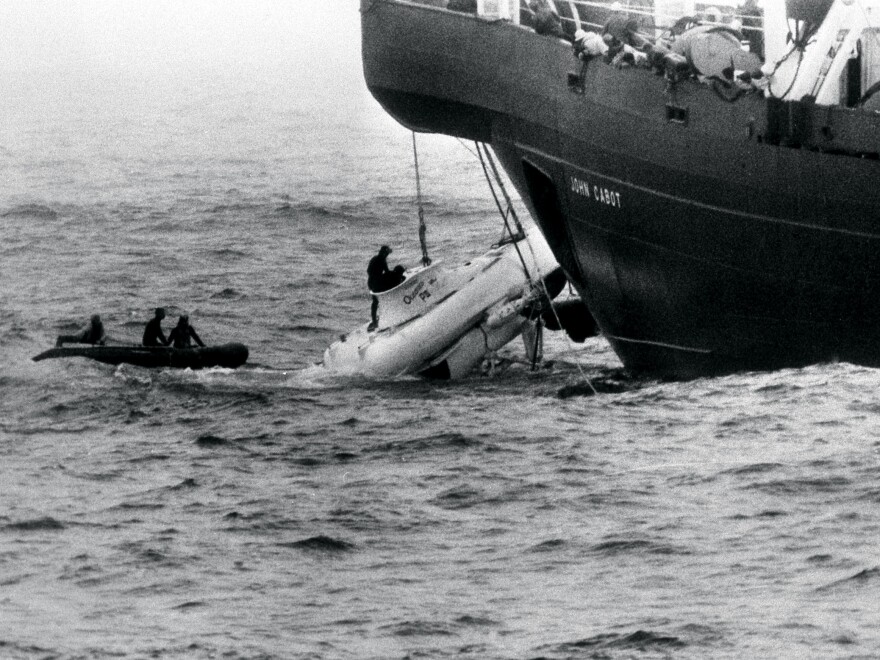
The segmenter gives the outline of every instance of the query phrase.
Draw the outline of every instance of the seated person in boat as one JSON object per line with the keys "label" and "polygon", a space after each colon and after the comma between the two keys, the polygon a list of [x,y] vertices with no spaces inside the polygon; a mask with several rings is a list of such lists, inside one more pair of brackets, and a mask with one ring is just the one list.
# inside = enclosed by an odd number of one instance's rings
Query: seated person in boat
{"label": "seated person in boat", "polygon": [[56,341],[56,347],[60,347],[67,343],[80,343],[98,345],[104,345],[107,339],[102,322],[99,315],[95,314],[90,318],[90,324],[79,333],[74,335],[60,335]]}
{"label": "seated person in boat", "polygon": [[176,326],[170,331],[168,339],[168,343],[177,349],[186,348],[191,348],[193,339],[200,347],[206,346],[189,323],[187,315],[181,315]]}
{"label": "seated person in boat", "polygon": [[[404,269],[400,264],[392,270],[388,269],[387,258],[393,251],[388,245],[382,245],[377,254],[369,262],[367,271],[368,275],[368,287],[371,292],[376,293],[387,291],[395,287],[405,280]],[[379,300],[374,294],[372,298],[370,330],[375,329],[378,324],[378,310]]]}
{"label": "seated person in boat", "polygon": [[149,347],[160,346],[168,346],[170,342],[165,336],[161,326],[161,322],[166,316],[164,308],[156,308],[154,317],[146,324],[145,330],[143,335],[142,344]]}

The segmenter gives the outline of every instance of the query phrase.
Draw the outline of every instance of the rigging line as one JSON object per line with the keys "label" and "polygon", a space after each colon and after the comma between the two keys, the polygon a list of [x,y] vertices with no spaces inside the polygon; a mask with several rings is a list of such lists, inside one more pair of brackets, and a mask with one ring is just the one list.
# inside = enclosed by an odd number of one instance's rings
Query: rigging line
{"label": "rigging line", "polygon": [[[546,282],[543,277],[538,266],[538,261],[533,248],[527,234],[523,233],[521,227],[517,221],[520,231],[524,237],[531,253],[533,261],[538,272],[538,279],[539,285],[542,289],[544,298],[548,301],[557,323],[561,329],[562,323],[557,311],[553,305],[549,293]],[[505,226],[513,239],[513,235],[507,217],[502,208],[494,188],[480,148],[480,143],[475,141],[476,150],[485,176],[497,206],[502,215]],[[583,368],[579,362],[574,362],[582,381],[588,385],[594,395],[598,395],[598,391],[587,376]],[[534,281],[526,267],[524,259],[516,240],[513,240],[513,244],[516,250],[531,285],[535,286]],[[563,329],[570,351],[575,351],[576,348],[568,334]],[[482,145],[488,155],[488,147]],[[497,169],[496,176],[498,176]]]}
{"label": "rigging line", "polygon": [[[477,150],[476,154],[480,162],[486,180],[498,210],[501,216],[508,234],[512,237],[513,235],[508,222],[508,216],[499,199],[490,175],[486,166],[482,151],[479,143],[475,142]],[[506,239],[503,237],[504,232],[502,229],[502,236],[500,244]]]}
{"label": "rigging line", "polygon": [[479,143],[475,142],[477,149],[476,155],[480,162],[489,188],[498,209],[509,231],[506,214],[501,204],[485,164],[482,153],[480,149]]}
{"label": "rigging line", "polygon": [[[512,242],[516,243],[518,237],[526,236],[524,232],[513,205],[510,197],[506,190],[505,186],[496,166],[489,147],[483,143],[483,151],[492,170],[496,181],[503,195],[507,205],[505,213],[506,217],[513,217],[514,222],[517,230],[517,235],[514,236],[505,217],[505,223]],[[525,273],[528,275],[528,268]]]}
{"label": "rigging line", "polygon": [[[526,234],[525,240],[531,252],[533,261],[538,272],[538,281],[543,293],[543,297],[547,301],[556,321],[558,327],[561,328],[568,344],[569,350],[573,352],[576,348],[573,341],[564,328],[558,313],[550,296],[545,279],[540,271],[534,249],[527,235]],[[581,377],[581,380],[589,386],[594,395],[598,395],[598,391],[587,376],[583,368],[580,363],[576,361],[575,364]],[[569,280],[569,286],[571,285]]]}
{"label": "rigging line", "polygon": [[[496,193],[492,182],[488,175],[485,166],[483,166],[484,175],[497,207],[500,215],[504,218],[505,214]],[[475,151],[468,146],[461,138],[456,138],[460,145],[473,156],[481,161],[482,165],[482,158],[479,152],[479,146],[477,142],[474,143],[477,147],[477,151]],[[505,230],[502,228],[502,235],[499,241],[498,245],[502,244],[505,240],[504,236]]]}
{"label": "rigging line", "polygon": [[[544,298],[548,303],[558,326],[561,328],[564,334],[570,351],[575,351],[574,342],[565,330],[561,320],[550,296],[546,281],[540,270],[535,252],[528,235],[524,234],[525,241],[531,253],[533,262],[537,271],[539,287],[541,288]],[[598,395],[598,391],[587,376],[583,368],[579,362],[574,362],[582,381],[588,385],[594,395]],[[570,280],[568,285],[571,286]]]}
{"label": "rigging line", "polygon": [[[481,152],[479,143],[475,142],[480,159],[480,162],[496,203],[502,215],[504,223],[521,263],[527,278],[531,286],[534,286],[534,281],[520,249],[517,240],[524,235],[520,226],[518,220],[514,214],[519,232],[516,236],[511,229],[508,217],[509,213],[504,211],[492,185],[483,155],[484,150],[488,159],[489,153],[485,143]],[[498,179],[498,174],[496,169],[496,182],[501,183]],[[507,211],[511,210],[510,204]]]}
{"label": "rigging line", "polygon": [[[557,324],[565,336],[570,351],[575,352],[576,348],[573,341],[564,327],[557,311],[550,296],[545,279],[541,275],[539,270],[539,281],[543,291],[543,296],[548,302]],[[594,395],[598,395],[598,391],[587,376],[583,368],[579,362],[575,361],[575,365],[577,368],[582,381],[587,384]],[[537,262],[533,248],[527,236],[526,237],[526,242],[532,253],[533,260],[535,260],[537,269]],[[570,280],[568,285],[571,286]]]}
{"label": "rigging line", "polygon": [[[541,289],[544,298],[548,303],[559,327],[564,328],[560,318],[550,296],[546,281],[538,265],[538,260],[531,242],[521,226],[517,217],[514,212],[514,217],[519,232],[529,249],[537,275],[537,286],[526,268],[526,273],[532,286]],[[494,164],[488,147],[484,144],[483,148],[507,201],[509,209],[513,210],[512,204],[500,178],[500,174]],[[580,364],[576,362],[575,364],[580,374],[582,381],[586,383],[595,395],[599,394]],[[573,342],[567,333],[563,329],[570,350],[575,350]],[[518,241],[513,242],[524,268],[525,262],[518,246]],[[510,227],[505,217],[505,223],[510,233]]]}
{"label": "rigging line", "polygon": [[420,177],[415,130],[412,134],[413,151],[416,177],[419,226],[418,231],[422,254],[422,264],[426,267],[431,264],[431,260],[428,255],[426,239],[426,224],[425,224],[420,181]]}
{"label": "rigging line", "polygon": [[460,138],[456,138],[460,145],[475,157],[477,157],[477,154]]}
{"label": "rigging line", "polygon": [[799,54],[799,59],[790,85],[782,95],[777,97],[772,90],[772,81],[768,83],[768,90],[773,97],[784,100],[794,87],[799,76],[804,57],[804,51],[793,46],[793,49],[779,62],[771,75],[775,74],[776,69],[795,52],[796,49]]}
{"label": "rigging line", "polygon": [[484,150],[488,161],[507,204],[508,212],[512,215],[519,234],[524,234],[523,230],[508,193],[496,166],[490,150],[484,144]]}

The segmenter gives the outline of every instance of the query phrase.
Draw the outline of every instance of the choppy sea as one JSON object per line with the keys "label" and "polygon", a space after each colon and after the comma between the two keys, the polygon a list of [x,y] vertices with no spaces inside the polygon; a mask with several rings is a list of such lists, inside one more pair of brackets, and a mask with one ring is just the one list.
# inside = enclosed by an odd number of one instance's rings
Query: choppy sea
{"label": "choppy sea", "polygon": [[[0,658],[193,658],[481,658],[880,658],[880,371],[840,363],[679,383],[629,382],[601,337],[579,345],[549,334],[542,367],[532,372],[516,342],[503,351],[494,373],[445,384],[406,378],[379,381],[334,377],[317,364],[334,338],[369,319],[364,267],[380,243],[390,243],[403,264],[419,258],[411,136],[385,116],[363,89],[303,100],[270,76],[232,77],[218,71],[192,80],[169,79],[142,85],[88,82],[69,95],[20,79],[0,108]],[[32,362],[30,358],[99,312],[112,338],[136,341],[156,305],[188,315],[206,342],[242,341],[250,347],[250,363],[240,370],[160,371],[102,365],[79,359]],[[451,138],[421,136],[418,144],[431,255],[453,263],[482,252],[500,236],[501,223],[473,153]],[[623,391],[565,398],[559,392],[585,377],[596,383],[624,381]]]}

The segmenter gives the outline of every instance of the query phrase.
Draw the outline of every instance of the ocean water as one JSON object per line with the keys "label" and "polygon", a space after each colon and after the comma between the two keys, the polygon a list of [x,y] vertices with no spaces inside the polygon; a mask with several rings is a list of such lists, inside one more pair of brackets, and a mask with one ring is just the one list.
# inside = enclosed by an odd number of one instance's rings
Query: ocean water
{"label": "ocean water", "polygon": [[[411,137],[372,102],[354,70],[334,93],[268,76],[214,71],[139,81],[90,78],[63,90],[24,76],[9,82],[0,134],[0,658],[512,658],[864,658],[880,656],[880,372],[842,363],[673,384],[630,381],[601,337],[577,346],[551,333],[541,368],[530,371],[517,342],[502,351],[496,370],[453,383],[339,378],[321,369],[321,353],[338,335],[368,320],[365,265],[379,244],[390,243],[403,263],[416,264],[419,254]],[[250,363],[240,370],[155,371],[72,360],[31,361],[31,357],[99,312],[112,338],[136,340],[157,304],[189,316],[206,342],[242,341],[250,347]],[[437,135],[418,137],[431,255],[452,263],[479,253],[500,236],[501,223],[470,146]],[[623,391],[587,396],[559,396],[585,377],[593,384],[624,383]]]}

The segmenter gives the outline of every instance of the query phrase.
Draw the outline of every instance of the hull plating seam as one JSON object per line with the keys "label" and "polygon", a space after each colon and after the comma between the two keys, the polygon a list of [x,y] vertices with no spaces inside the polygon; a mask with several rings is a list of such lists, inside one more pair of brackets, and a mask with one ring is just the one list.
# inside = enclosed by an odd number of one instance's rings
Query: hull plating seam
{"label": "hull plating seam", "polygon": [[697,354],[712,354],[714,351],[710,349],[702,349],[683,346],[661,342],[645,340],[632,339],[614,335],[602,335],[609,339],[628,343],[653,346]]}
{"label": "hull plating seam", "polygon": [[514,142],[514,146],[523,152],[552,161],[564,167],[584,172],[605,180],[613,182],[625,187],[631,188],[647,194],[692,207],[740,218],[746,220],[754,220],[770,223],[782,224],[803,229],[808,229],[843,235],[872,239],[880,238],[880,234],[863,232],[845,229],[828,227],[758,214],[753,214],[695,201],[661,192],[654,189],[644,187],[579,166],[559,157],[551,155],[519,142]]}

